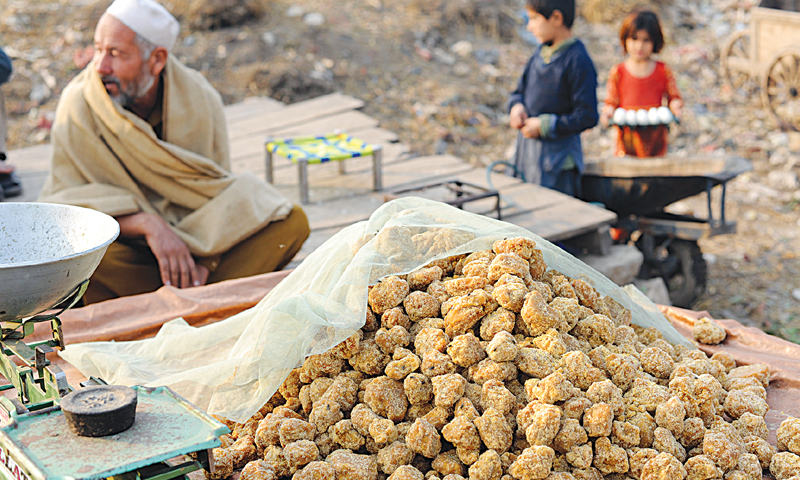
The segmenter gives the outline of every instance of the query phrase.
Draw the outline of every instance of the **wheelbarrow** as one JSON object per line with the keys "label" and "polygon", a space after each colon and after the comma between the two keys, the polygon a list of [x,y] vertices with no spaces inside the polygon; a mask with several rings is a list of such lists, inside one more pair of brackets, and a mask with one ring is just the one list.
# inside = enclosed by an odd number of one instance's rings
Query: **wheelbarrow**
{"label": "wheelbarrow", "polygon": [[[697,157],[677,158],[671,157],[649,158],[621,157],[588,161],[582,179],[582,200],[601,204],[618,215],[618,221],[614,226],[620,234],[617,241],[634,243],[645,258],[638,278],[647,279],[662,277],[668,288],[671,302],[676,306],[689,307],[704,292],[706,285],[707,267],[697,240],[717,235],[735,233],[736,222],[725,217],[726,183],[744,172],[752,170],[751,162],[739,157]],[[706,218],[668,213],[663,209],[676,201],[699,194],[706,191],[708,211]],[[712,188],[721,184],[721,194],[716,214],[712,205]]]}

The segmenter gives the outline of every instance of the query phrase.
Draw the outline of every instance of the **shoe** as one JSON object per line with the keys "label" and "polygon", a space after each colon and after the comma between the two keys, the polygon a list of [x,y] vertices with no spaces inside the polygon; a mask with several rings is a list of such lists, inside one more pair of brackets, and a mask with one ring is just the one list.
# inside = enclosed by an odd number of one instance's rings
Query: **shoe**
{"label": "shoe", "polygon": [[22,187],[20,179],[15,172],[7,174],[0,174],[0,196],[0,200],[4,197],[8,198],[20,195],[22,192]]}

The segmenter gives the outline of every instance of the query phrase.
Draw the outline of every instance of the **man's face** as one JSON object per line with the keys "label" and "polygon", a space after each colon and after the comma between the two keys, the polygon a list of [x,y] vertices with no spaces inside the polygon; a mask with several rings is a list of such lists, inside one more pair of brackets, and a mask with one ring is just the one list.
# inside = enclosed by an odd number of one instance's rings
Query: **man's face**
{"label": "man's face", "polygon": [[111,98],[124,107],[130,107],[151,88],[156,77],[150,73],[149,61],[142,60],[140,50],[135,40],[137,34],[115,18],[107,14],[102,16],[96,28],[94,39],[94,66]]}

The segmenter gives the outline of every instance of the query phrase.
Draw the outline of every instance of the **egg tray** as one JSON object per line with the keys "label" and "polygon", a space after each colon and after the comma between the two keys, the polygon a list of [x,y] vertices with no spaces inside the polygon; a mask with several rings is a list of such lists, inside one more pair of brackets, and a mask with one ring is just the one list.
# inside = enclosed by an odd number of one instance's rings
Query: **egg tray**
{"label": "egg tray", "polygon": [[[614,114],[609,120],[609,125],[613,125],[621,127],[644,128],[653,127],[663,125],[668,125],[673,122],[680,124],[679,119],[666,107],[661,107],[657,109],[653,108],[648,110],[643,109],[635,110],[616,109]],[[622,116],[627,116],[629,112],[636,112],[636,119],[626,119],[622,123],[618,118],[620,115],[619,111],[623,111]],[[638,117],[642,115],[638,113],[643,111],[648,118],[646,122],[640,122]],[[657,110],[656,114],[651,113],[655,110]],[[652,117],[658,117],[656,121]]]}

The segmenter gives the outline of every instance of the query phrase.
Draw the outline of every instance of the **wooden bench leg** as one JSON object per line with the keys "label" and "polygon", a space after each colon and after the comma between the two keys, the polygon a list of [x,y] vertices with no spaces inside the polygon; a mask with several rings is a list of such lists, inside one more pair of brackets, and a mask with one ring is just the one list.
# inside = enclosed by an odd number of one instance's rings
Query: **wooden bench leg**
{"label": "wooden bench leg", "polygon": [[309,204],[308,183],[308,162],[301,159],[298,163],[298,174],[299,178],[300,198],[302,204]]}
{"label": "wooden bench leg", "polygon": [[372,155],[373,159],[373,190],[378,191],[382,190],[382,146],[374,146]]}
{"label": "wooden bench leg", "polygon": [[265,147],[265,171],[266,169],[265,175],[267,183],[272,184],[274,180],[273,175],[273,157],[272,153],[269,149]]}

